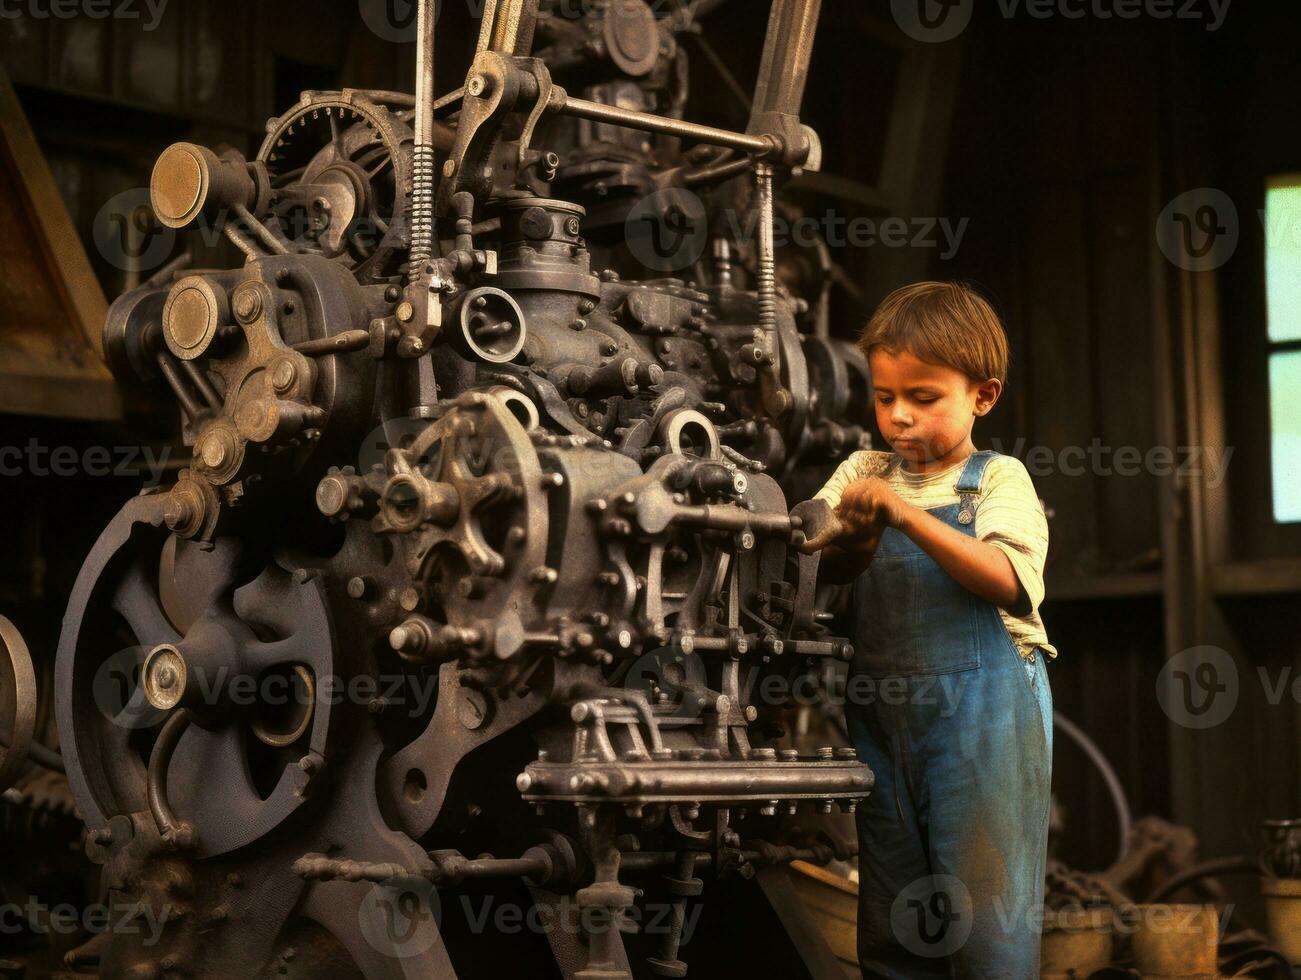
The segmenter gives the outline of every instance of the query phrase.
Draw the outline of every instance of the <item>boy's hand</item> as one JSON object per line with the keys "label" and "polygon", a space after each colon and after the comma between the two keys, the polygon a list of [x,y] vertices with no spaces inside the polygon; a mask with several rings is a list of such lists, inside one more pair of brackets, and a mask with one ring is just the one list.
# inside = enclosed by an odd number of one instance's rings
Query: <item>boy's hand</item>
{"label": "boy's hand", "polygon": [[878,477],[853,482],[845,489],[839,504],[833,511],[825,501],[815,499],[801,503],[791,512],[803,520],[804,542],[797,546],[802,553],[811,554],[833,545],[865,555],[873,554],[885,529],[899,524],[906,506],[889,485]]}
{"label": "boy's hand", "polygon": [[876,476],[851,483],[843,492],[840,503],[836,509],[836,515],[849,534],[879,536],[886,528],[898,526],[902,521],[906,505],[893,489],[883,480]]}

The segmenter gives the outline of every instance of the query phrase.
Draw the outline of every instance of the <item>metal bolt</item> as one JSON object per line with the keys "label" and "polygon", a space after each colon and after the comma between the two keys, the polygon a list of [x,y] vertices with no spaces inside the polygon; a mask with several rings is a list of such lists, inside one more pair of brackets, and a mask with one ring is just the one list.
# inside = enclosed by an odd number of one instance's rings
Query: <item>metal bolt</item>
{"label": "metal bolt", "polygon": [[213,433],[203,440],[201,451],[201,457],[204,465],[210,469],[216,469],[224,465],[228,458],[226,442],[219,434]]}
{"label": "metal bolt", "polygon": [[293,385],[297,377],[297,373],[294,363],[286,359],[279,362],[272,371],[272,386],[279,392],[287,392]]}
{"label": "metal bolt", "polygon": [[238,291],[235,297],[234,312],[241,321],[247,322],[256,319],[262,311],[262,300],[256,289],[250,287]]}

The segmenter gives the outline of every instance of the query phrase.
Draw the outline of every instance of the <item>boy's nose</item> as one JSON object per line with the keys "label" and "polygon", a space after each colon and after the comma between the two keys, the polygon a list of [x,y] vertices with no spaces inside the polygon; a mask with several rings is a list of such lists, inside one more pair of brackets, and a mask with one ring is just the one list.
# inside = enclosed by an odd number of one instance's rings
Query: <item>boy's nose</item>
{"label": "boy's nose", "polygon": [[905,427],[912,424],[912,420],[911,413],[900,407],[896,406],[891,415],[891,420],[896,426]]}

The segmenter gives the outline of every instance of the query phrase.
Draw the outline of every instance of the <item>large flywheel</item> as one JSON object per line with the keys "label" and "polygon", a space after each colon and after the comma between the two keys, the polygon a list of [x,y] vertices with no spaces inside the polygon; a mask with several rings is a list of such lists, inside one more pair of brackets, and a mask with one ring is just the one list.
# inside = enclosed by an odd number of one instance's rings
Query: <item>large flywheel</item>
{"label": "large flywheel", "polygon": [[328,753],[332,704],[328,688],[335,674],[333,626],[321,583],[311,572],[252,562],[233,538],[209,550],[171,535],[163,523],[164,497],[143,496],[131,501],[108,527],[83,568],[71,600],[56,664],[57,710],[71,784],[80,809],[92,829],[105,826],[113,816],[151,810],[162,832],[192,840],[200,857],[223,853],[250,843],[279,826],[307,800],[306,788]]}

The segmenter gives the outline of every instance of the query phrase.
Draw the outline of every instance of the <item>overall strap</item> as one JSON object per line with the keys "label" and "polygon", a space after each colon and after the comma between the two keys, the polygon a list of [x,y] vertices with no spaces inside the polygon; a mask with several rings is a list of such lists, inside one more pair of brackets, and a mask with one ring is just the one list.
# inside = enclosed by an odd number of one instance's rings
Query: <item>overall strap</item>
{"label": "overall strap", "polygon": [[963,525],[969,525],[974,521],[977,501],[986,466],[999,455],[992,451],[977,451],[969,457],[959,476],[955,489],[959,495],[959,505],[958,522]]}

